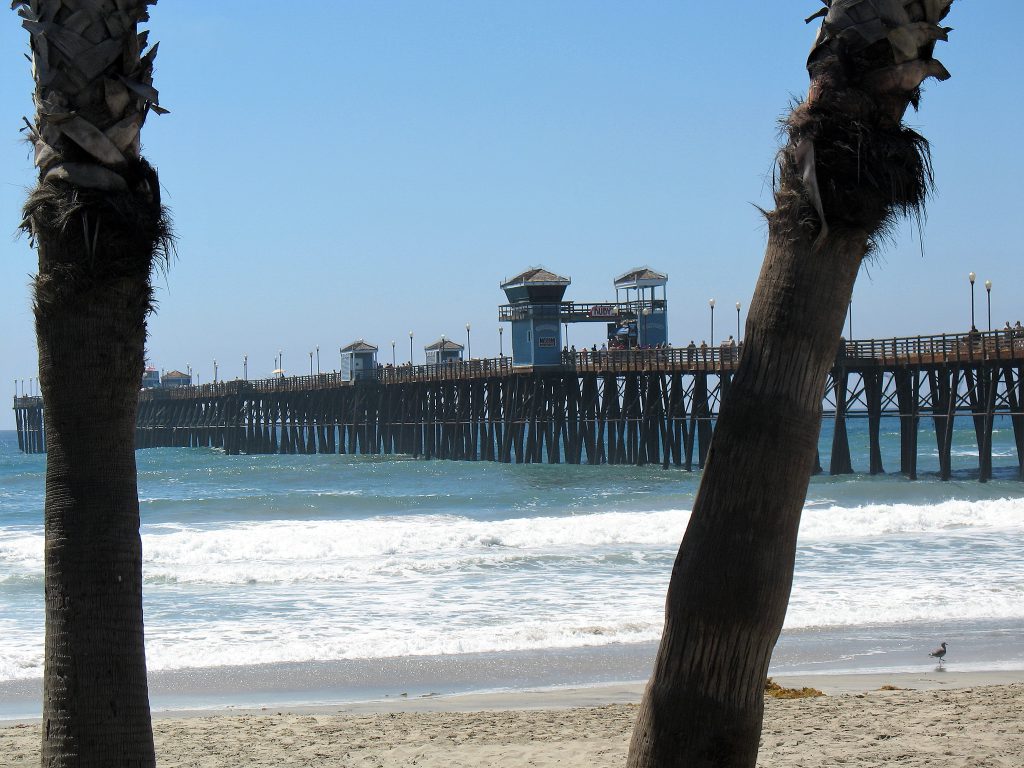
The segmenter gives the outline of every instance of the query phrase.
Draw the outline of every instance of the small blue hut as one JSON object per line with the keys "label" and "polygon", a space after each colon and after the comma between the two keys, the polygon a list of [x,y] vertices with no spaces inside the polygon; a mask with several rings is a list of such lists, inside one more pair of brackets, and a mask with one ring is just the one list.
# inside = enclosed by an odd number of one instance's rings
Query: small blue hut
{"label": "small blue hut", "polygon": [[426,363],[429,365],[452,363],[462,361],[464,346],[443,336],[437,341],[424,347]]}
{"label": "small blue hut", "polygon": [[377,377],[377,365],[376,356],[379,348],[360,339],[340,349],[341,359],[341,381],[355,381],[363,379]]}

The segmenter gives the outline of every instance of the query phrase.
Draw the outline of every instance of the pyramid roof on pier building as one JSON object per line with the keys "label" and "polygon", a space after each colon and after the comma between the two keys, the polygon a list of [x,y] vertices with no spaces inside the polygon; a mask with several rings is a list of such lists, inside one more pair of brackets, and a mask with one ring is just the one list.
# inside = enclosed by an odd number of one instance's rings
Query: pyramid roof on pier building
{"label": "pyramid roof on pier building", "polygon": [[647,266],[633,268],[614,279],[614,288],[641,288],[665,285],[668,281],[668,275],[654,270]]}
{"label": "pyramid roof on pier building", "polygon": [[423,348],[427,351],[435,351],[439,350],[448,351],[462,351],[464,346],[447,338],[442,338]]}
{"label": "pyramid roof on pier building", "polygon": [[542,267],[531,267],[525,271],[502,282],[500,286],[511,303],[533,302],[538,303],[557,303],[561,301],[567,287],[571,283],[571,279],[554,273]]}
{"label": "pyramid roof on pier building", "polygon": [[359,339],[342,348],[340,351],[343,353],[350,352],[374,352],[378,351],[378,347],[367,342],[362,339]]}
{"label": "pyramid roof on pier building", "polygon": [[501,285],[503,289],[510,287],[524,285],[562,285],[567,286],[571,283],[571,279],[556,274],[542,267],[532,267],[516,276],[505,280]]}

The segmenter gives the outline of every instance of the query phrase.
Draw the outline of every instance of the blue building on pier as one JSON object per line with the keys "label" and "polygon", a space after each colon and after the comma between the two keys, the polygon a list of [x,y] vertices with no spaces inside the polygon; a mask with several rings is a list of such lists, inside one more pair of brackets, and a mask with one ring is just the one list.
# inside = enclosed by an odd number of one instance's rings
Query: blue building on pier
{"label": "blue building on pier", "polygon": [[666,344],[668,339],[667,306],[666,286],[668,281],[667,275],[645,266],[633,269],[615,278],[616,304],[620,311],[620,316],[624,319],[627,333],[636,343],[628,345],[650,348]]}
{"label": "blue building on pier", "polygon": [[376,356],[379,348],[360,339],[340,349],[341,361],[341,380],[350,382],[375,376],[377,365]]}
{"label": "blue building on pier", "polygon": [[564,293],[572,281],[540,267],[534,267],[500,284],[509,302],[499,308],[499,321],[512,323],[512,365],[535,367],[563,365],[567,362],[563,352],[562,327],[571,323],[603,323],[606,327],[606,344],[609,349],[655,348],[667,343],[668,333],[666,288],[668,276],[645,266],[632,269],[614,279],[615,301],[578,303],[564,300]]}
{"label": "blue building on pier", "polygon": [[512,322],[512,355],[514,365],[537,367],[562,364],[562,341],[561,330],[563,297],[572,280],[539,267],[527,270],[501,284],[509,303],[501,308],[499,319]]}
{"label": "blue building on pier", "polygon": [[437,341],[424,347],[426,364],[431,365],[461,362],[463,355],[464,346],[444,336]]}

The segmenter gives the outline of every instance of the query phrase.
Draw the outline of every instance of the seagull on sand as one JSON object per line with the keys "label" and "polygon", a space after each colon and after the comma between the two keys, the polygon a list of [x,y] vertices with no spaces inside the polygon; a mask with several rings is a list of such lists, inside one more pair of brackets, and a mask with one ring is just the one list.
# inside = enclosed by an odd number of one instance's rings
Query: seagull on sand
{"label": "seagull on sand", "polygon": [[929,656],[938,659],[940,666],[943,662],[943,659],[946,654],[947,650],[947,642],[942,642],[939,647],[930,653]]}

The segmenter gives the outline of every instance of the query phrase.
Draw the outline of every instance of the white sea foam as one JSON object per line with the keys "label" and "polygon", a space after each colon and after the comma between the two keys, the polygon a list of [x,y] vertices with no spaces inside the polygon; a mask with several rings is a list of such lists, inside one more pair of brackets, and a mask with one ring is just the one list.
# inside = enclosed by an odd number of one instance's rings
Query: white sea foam
{"label": "white sea foam", "polygon": [[37,678],[42,676],[43,651],[43,629],[41,621],[32,624],[17,621],[11,618],[0,616],[0,681]]}
{"label": "white sea foam", "polygon": [[149,531],[143,538],[147,578],[191,582],[302,581],[308,579],[346,579],[392,573],[405,562],[411,570],[448,570],[464,561],[467,566],[521,559],[524,553],[573,555],[596,548],[678,544],[689,513],[674,511],[646,513],[616,513],[487,521],[476,521],[461,517],[428,515],[348,521],[314,521],[247,523],[215,528],[164,526]]}
{"label": "white sea foam", "polygon": [[[687,509],[649,512],[614,512],[488,521],[448,515],[414,515],[353,520],[268,521],[191,526],[168,524],[145,526],[143,540],[147,580],[193,583],[238,583],[347,579],[400,572],[405,567],[420,572],[512,562],[543,555],[572,557],[611,550],[678,547],[689,516]],[[1024,529],[1024,498],[984,500],[949,500],[934,504],[868,504],[849,508],[826,502],[811,502],[803,515],[799,539],[802,545],[838,540],[963,531],[1008,531]],[[0,531],[0,579],[15,572],[21,576],[42,571],[42,529],[24,526]]]}
{"label": "white sea foam", "polygon": [[[354,520],[282,520],[192,525],[164,524],[144,526],[148,656],[153,670],[249,663],[559,648],[656,640],[660,631],[665,588],[689,514],[686,509],[484,520],[448,515],[407,515]],[[832,500],[809,503],[803,515],[795,581],[786,626],[792,628],[1024,618],[1024,575],[1017,564],[1024,558],[1024,498],[949,501],[932,504],[899,503],[844,506]],[[0,622],[0,679],[38,676],[41,662],[41,620]],[[43,536],[38,526],[0,528],[0,582],[42,578]]]}
{"label": "white sea foam", "polygon": [[934,533],[958,529],[977,529],[1000,530],[1024,529],[1024,498],[1002,498],[1000,499],[970,500],[954,499],[931,504],[890,503],[886,504],[869,504],[853,507],[832,506],[809,508],[801,518],[800,541],[824,540],[853,537],[872,537],[899,534]]}
{"label": "white sea foam", "polygon": [[153,670],[232,665],[244,659],[246,664],[300,661],[426,656],[551,648],[571,648],[622,643],[656,641],[660,635],[661,621],[656,618],[648,622],[602,621],[557,624],[535,619],[515,620],[497,630],[482,626],[464,628],[455,633],[435,624],[406,624],[386,630],[375,626],[352,626],[341,632],[326,622],[279,625],[260,631],[246,630],[233,622],[211,623],[185,636],[150,634],[147,640],[147,660]]}

